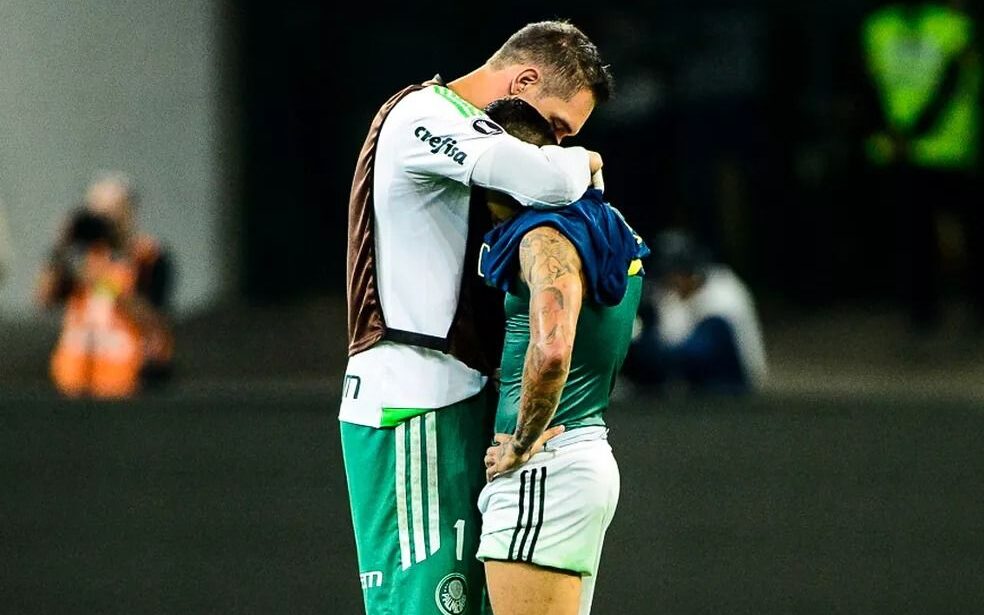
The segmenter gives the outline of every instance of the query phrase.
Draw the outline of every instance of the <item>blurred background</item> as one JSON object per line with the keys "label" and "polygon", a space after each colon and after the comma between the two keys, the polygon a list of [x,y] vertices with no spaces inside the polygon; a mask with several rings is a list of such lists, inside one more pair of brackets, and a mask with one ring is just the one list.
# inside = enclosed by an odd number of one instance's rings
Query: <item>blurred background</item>
{"label": "blurred background", "polygon": [[[348,194],[356,157],[375,111],[395,90],[438,74],[453,80],[481,64],[513,31],[533,20],[567,17],[594,39],[616,73],[617,93],[571,142],[603,153],[607,196],[655,248],[668,230],[685,232],[701,247],[702,261],[725,267],[739,280],[767,371],[740,394],[699,391],[692,379],[653,388],[645,363],[620,385],[609,417],[624,485],[595,601],[597,613],[969,613],[984,610],[984,496],[979,483],[984,464],[984,337],[978,149],[981,107],[980,12],[976,3],[940,2],[935,17],[927,39],[897,24],[918,9],[878,12],[885,2],[814,1],[567,2],[561,6],[505,1],[486,6],[446,1],[344,7],[312,2],[0,1],[0,567],[0,610],[12,613],[359,612],[360,599],[335,416],[345,358],[345,236]],[[170,262],[161,313],[174,343],[167,380],[124,401],[69,400],[53,382],[50,369],[66,306],[38,300],[42,273],[65,242],[66,221],[106,172],[124,173],[134,191],[134,224]],[[640,339],[660,325],[659,277],[653,274],[652,314],[640,314]],[[955,138],[937,135],[960,116]],[[937,155],[922,146],[936,136]]]}

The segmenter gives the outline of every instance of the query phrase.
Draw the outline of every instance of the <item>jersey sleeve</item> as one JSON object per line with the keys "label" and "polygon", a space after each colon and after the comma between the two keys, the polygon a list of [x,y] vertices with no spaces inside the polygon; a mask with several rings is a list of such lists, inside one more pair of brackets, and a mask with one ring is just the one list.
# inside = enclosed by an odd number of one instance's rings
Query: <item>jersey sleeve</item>
{"label": "jersey sleeve", "polygon": [[473,184],[508,194],[524,206],[547,209],[568,205],[584,193],[590,181],[588,151],[581,147],[535,146],[515,139],[501,141],[485,151],[476,163],[472,177]]}
{"label": "jersey sleeve", "polygon": [[396,107],[386,126],[401,145],[403,167],[410,173],[422,177],[443,177],[469,185],[477,159],[486,151],[500,141],[513,139],[487,117],[484,112],[459,97],[446,87],[431,86],[409,96]]}
{"label": "jersey sleeve", "polygon": [[648,247],[636,237],[620,214],[603,199],[600,191],[591,189],[581,199],[567,207],[556,210],[525,210],[496,227],[486,235],[479,263],[480,274],[488,284],[506,292],[512,292],[518,270],[518,250],[523,237],[534,228],[547,226],[555,229],[567,238],[579,253],[588,293],[597,304],[610,306],[616,305],[623,299],[632,270],[632,263],[648,254]]}
{"label": "jersey sleeve", "polygon": [[400,163],[407,173],[423,179],[439,177],[453,180],[466,185],[477,185],[509,194],[524,206],[549,208],[566,205],[577,199],[591,184],[587,149],[578,147],[564,148],[557,146],[536,147],[509,135],[486,116],[484,112],[459,97],[446,87],[432,86],[408,96],[394,110],[383,129],[399,145]]}

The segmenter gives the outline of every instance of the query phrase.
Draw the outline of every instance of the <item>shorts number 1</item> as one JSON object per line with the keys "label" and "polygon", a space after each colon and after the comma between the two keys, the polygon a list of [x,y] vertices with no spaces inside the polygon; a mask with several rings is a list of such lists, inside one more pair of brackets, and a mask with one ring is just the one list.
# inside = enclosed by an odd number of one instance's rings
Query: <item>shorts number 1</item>
{"label": "shorts number 1", "polygon": [[454,525],[456,532],[456,559],[460,562],[463,558],[465,520],[459,518]]}

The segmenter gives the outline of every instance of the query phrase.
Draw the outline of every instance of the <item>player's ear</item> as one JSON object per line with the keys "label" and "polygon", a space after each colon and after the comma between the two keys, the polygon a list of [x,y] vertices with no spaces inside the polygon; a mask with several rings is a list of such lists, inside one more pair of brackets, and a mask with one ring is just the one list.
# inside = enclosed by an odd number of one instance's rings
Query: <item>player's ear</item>
{"label": "player's ear", "polygon": [[538,69],[534,67],[525,67],[515,75],[510,85],[510,95],[516,95],[521,94],[525,89],[539,82],[541,77]]}

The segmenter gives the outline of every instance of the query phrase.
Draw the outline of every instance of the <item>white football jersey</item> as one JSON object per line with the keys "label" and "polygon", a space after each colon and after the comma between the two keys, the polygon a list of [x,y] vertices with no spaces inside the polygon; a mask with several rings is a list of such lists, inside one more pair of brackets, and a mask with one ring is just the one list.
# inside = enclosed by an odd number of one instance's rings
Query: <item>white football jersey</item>
{"label": "white football jersey", "polygon": [[[501,139],[511,139],[482,112],[442,85],[432,85],[407,95],[392,108],[380,130],[373,169],[374,226],[377,285],[387,327],[443,338],[448,334],[456,312],[465,257],[471,177],[477,157]],[[350,358],[345,376],[358,378],[359,395],[343,395],[340,420],[374,427],[379,426],[382,408],[437,408],[447,406],[480,392],[487,378],[447,353],[384,341]]]}

